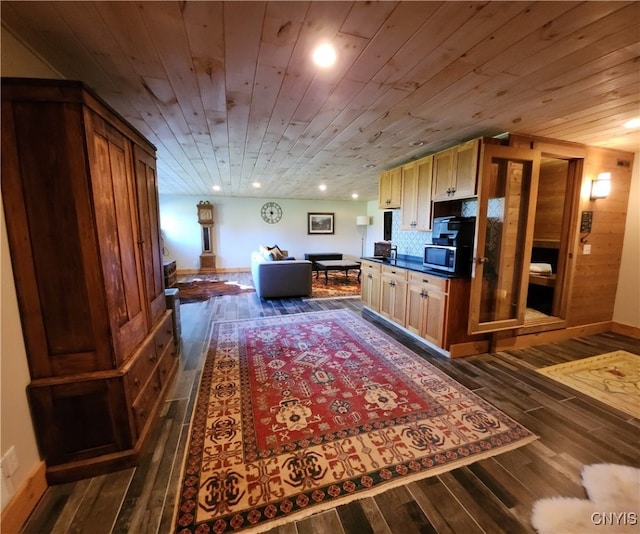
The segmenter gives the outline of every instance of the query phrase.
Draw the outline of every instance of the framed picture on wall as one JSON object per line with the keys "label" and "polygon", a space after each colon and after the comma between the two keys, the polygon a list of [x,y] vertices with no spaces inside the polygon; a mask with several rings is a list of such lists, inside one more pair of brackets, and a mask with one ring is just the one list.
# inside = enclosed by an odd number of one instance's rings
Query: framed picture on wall
{"label": "framed picture on wall", "polygon": [[308,213],[308,234],[334,234],[334,213]]}

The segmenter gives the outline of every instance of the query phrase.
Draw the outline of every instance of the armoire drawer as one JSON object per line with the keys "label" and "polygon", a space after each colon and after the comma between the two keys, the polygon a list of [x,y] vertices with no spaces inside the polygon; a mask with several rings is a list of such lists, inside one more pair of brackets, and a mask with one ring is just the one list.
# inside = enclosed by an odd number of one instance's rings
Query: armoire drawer
{"label": "armoire drawer", "polygon": [[136,354],[126,375],[129,388],[131,395],[131,399],[135,401],[138,397],[149,377],[154,370],[156,366],[158,358],[156,354],[156,347],[153,338],[148,338]]}
{"label": "armoire drawer", "polygon": [[159,373],[156,369],[152,374],[148,381],[132,406],[137,437],[141,435],[146,425],[154,411],[155,405],[159,400],[159,396],[162,389]]}
{"label": "armoire drawer", "polygon": [[156,350],[156,355],[159,360],[164,353],[166,348],[166,347],[173,344],[173,325],[171,315],[171,313],[166,313],[160,323],[156,328],[154,332],[154,339]]}

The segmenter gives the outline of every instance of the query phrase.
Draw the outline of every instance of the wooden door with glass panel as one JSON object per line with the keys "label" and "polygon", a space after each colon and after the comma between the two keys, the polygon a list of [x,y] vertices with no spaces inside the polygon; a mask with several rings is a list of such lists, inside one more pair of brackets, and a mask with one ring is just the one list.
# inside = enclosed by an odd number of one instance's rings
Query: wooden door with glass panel
{"label": "wooden door with glass panel", "polygon": [[540,152],[496,145],[484,145],[479,173],[477,234],[475,244],[470,306],[469,333],[478,333],[508,329],[521,326],[524,322],[528,281],[528,266],[530,262],[540,161]]}

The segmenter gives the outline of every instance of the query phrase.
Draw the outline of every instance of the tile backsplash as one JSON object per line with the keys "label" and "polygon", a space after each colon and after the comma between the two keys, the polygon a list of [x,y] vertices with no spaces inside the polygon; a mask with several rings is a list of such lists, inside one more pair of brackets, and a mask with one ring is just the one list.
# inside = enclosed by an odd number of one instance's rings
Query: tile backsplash
{"label": "tile backsplash", "polygon": [[[392,244],[397,247],[397,251],[398,255],[415,256],[422,257],[424,245],[432,242],[432,232],[405,230],[400,230],[401,218],[400,210],[392,210]],[[477,212],[477,200],[471,199],[462,203],[462,208],[461,212],[462,216],[475,216]]]}

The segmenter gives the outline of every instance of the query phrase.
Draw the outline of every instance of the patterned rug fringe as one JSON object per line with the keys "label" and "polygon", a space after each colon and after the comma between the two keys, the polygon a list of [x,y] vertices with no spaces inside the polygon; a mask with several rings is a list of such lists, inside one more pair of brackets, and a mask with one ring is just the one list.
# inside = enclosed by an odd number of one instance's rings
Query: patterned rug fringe
{"label": "patterned rug fringe", "polygon": [[[210,330],[204,348],[208,351],[207,358],[210,366],[208,369],[206,362],[200,377],[200,382],[198,386],[198,395],[194,404],[190,427],[187,441],[185,457],[182,466],[182,475],[180,481],[180,486],[176,494],[176,502],[173,525],[176,525],[176,534],[191,533],[198,531],[198,524],[206,528],[210,528],[210,532],[240,532],[243,534],[256,534],[270,530],[276,527],[300,520],[333,508],[355,501],[372,497],[393,488],[405,485],[409,483],[441,474],[463,466],[472,464],[490,457],[510,451],[533,442],[537,437],[529,432],[507,416],[483,400],[475,394],[446,375],[418,356],[386,334],[356,315],[355,313],[347,310],[342,310],[338,311],[327,311],[311,312],[296,314],[290,314],[256,319],[234,320],[220,321],[215,323]],[[217,362],[216,367],[225,363],[229,364],[229,356],[234,353],[234,341],[230,336],[234,331],[234,323],[238,325],[235,329],[238,333],[244,332],[243,328],[248,328],[247,332],[253,332],[257,337],[251,338],[251,342],[272,338],[277,338],[278,328],[288,333],[290,328],[294,328],[298,329],[295,339],[307,347],[307,351],[297,356],[293,360],[297,361],[297,367],[303,367],[307,366],[319,368],[324,361],[322,352],[319,348],[319,345],[308,345],[312,338],[304,339],[304,330],[300,330],[305,324],[314,325],[309,327],[314,333],[327,327],[330,331],[330,335],[325,334],[327,341],[332,340],[338,335],[337,330],[337,326],[344,327],[348,333],[354,332],[363,335],[362,339],[358,338],[354,338],[356,344],[361,342],[363,347],[372,347],[378,345],[382,345],[380,352],[386,354],[388,358],[387,365],[391,364],[395,361],[398,365],[397,375],[394,375],[394,379],[389,382],[398,384],[398,394],[409,386],[408,398],[413,395],[411,388],[416,387],[411,385],[407,386],[403,381],[399,381],[395,377],[404,377],[405,373],[409,373],[414,369],[419,369],[422,374],[429,383],[436,383],[431,394],[430,400],[425,400],[429,408],[426,413],[424,407],[417,411],[418,407],[413,409],[417,417],[423,417],[429,410],[433,411],[433,419],[417,419],[418,423],[423,422],[428,423],[431,421],[440,421],[440,417],[446,418],[447,424],[453,425],[458,419],[459,415],[454,411],[449,412],[450,409],[459,410],[461,408],[454,408],[459,404],[463,404],[468,407],[463,410],[470,410],[466,414],[473,416],[474,415],[480,414],[480,418],[479,422],[481,426],[488,422],[489,426],[486,428],[492,428],[490,420],[498,421],[502,421],[502,430],[496,433],[493,429],[490,434],[474,438],[469,442],[461,440],[465,432],[473,434],[482,434],[477,430],[471,431],[471,428],[464,431],[458,422],[455,426],[447,427],[448,430],[454,430],[461,433],[455,436],[454,442],[459,443],[456,445],[448,445],[439,452],[434,452],[430,446],[427,457],[413,454],[421,449],[416,449],[411,455],[403,456],[403,460],[398,460],[398,458],[392,454],[393,460],[388,464],[382,463],[379,467],[371,466],[365,463],[362,465],[367,468],[354,476],[352,475],[340,476],[333,482],[331,476],[325,481],[324,477],[317,483],[310,486],[304,485],[302,489],[296,490],[289,488],[289,493],[286,493],[286,484],[282,486],[279,498],[274,498],[270,492],[263,495],[271,500],[258,500],[261,504],[255,504],[237,511],[228,508],[227,501],[222,501],[225,505],[225,509],[230,510],[226,515],[216,516],[214,513],[209,520],[207,513],[202,512],[202,516],[196,519],[195,515],[199,508],[199,501],[197,496],[201,488],[208,485],[207,483],[213,480],[218,481],[222,480],[222,473],[228,473],[234,469],[217,467],[209,462],[209,466],[207,472],[201,471],[204,468],[199,464],[197,475],[193,473],[194,459],[200,456],[194,456],[200,448],[204,452],[206,449],[209,458],[214,460],[214,462],[219,461],[213,446],[209,451],[204,444],[208,442],[210,448],[213,442],[205,440],[204,432],[208,434],[213,431],[213,427],[206,423],[197,423],[198,417],[201,422],[203,416],[202,412],[203,408],[207,414],[206,421],[217,421],[221,418],[214,415],[214,419],[210,419],[211,415],[209,412],[212,410],[216,413],[222,413],[223,405],[236,406],[230,401],[226,404],[227,400],[224,396],[225,402],[219,400],[211,402],[215,384],[220,384],[220,382],[216,382],[215,377],[218,376],[219,371],[214,369],[213,362]],[[388,437],[394,435],[398,440],[400,435],[399,429],[405,428],[407,430],[413,425],[410,423],[403,424],[400,420],[405,420],[405,416],[399,415],[400,410],[392,413],[395,415],[385,415],[389,420],[379,420],[381,424],[375,428],[379,430],[368,431],[364,428],[357,430],[363,434],[356,434],[354,426],[344,427],[343,433],[348,434],[348,439],[344,438],[334,437],[333,439],[338,441],[332,441],[327,437],[326,445],[319,446],[318,443],[322,442],[322,439],[314,445],[310,443],[306,445],[300,444],[300,438],[290,437],[288,444],[296,444],[297,448],[289,449],[285,446],[284,453],[279,452],[275,449],[264,449],[260,447],[260,436],[257,430],[255,434],[250,433],[255,429],[251,428],[249,434],[245,433],[247,422],[253,420],[256,427],[260,419],[265,417],[270,411],[264,411],[262,417],[256,417],[256,413],[252,414],[245,413],[245,408],[242,409],[244,417],[242,423],[237,422],[238,428],[242,429],[242,440],[244,452],[239,451],[235,454],[241,455],[244,463],[256,464],[252,466],[255,476],[255,470],[258,465],[264,465],[263,469],[274,462],[279,462],[287,458],[290,460],[296,456],[296,451],[306,454],[302,458],[307,459],[307,454],[312,450],[324,450],[326,454],[335,451],[342,450],[342,447],[348,447],[348,443],[358,441],[363,447],[367,436],[370,431],[374,435],[380,434]],[[311,489],[315,488],[314,493],[322,489],[328,490],[332,489],[327,484],[339,485],[337,497],[329,491],[324,498],[324,502],[316,502],[314,494],[314,500],[308,499],[308,506],[299,504],[297,508],[286,512],[282,510],[281,506],[288,500],[298,502],[298,499],[305,494],[310,495]],[[423,467],[417,466],[411,466],[411,469],[416,469],[413,473],[405,467],[404,472],[398,471],[398,468],[413,463],[417,463],[429,458],[433,451],[433,457],[442,456],[443,465],[440,465],[436,463],[424,464]],[[389,470],[395,470],[395,473],[391,473],[390,478],[383,477],[374,482],[371,487],[367,486],[363,487],[361,483],[364,478],[369,478],[368,474],[375,477],[387,469],[387,464]],[[243,481],[245,477],[249,479],[249,470],[242,477],[242,467],[233,462],[233,456],[227,455],[229,459],[225,465],[232,466],[235,470],[240,472],[240,476]],[[359,458],[361,462],[374,459],[371,450],[367,454],[364,448],[360,451],[353,451],[353,455],[357,452],[364,453],[364,456],[359,456],[352,461],[356,462]],[[277,516],[267,520],[267,508],[273,504],[280,506]],[[276,475],[278,480],[282,479],[281,484],[284,484],[288,472],[284,468],[284,464],[276,469],[280,470]],[[349,494],[345,486],[353,480],[355,481],[359,477],[360,481],[359,486],[354,486],[353,493]],[[444,401],[447,407],[445,412],[439,411],[439,405],[437,399],[438,395],[444,395],[443,399],[449,399]],[[250,378],[243,378],[241,381],[241,393],[248,395],[246,388],[249,387]],[[251,405],[258,405],[262,402],[264,405],[264,401],[257,398],[253,388],[250,388],[251,393]],[[242,513],[246,514],[234,527],[232,522],[233,514],[237,515]],[[192,490],[196,490],[195,503],[194,508],[187,506],[189,502],[192,502],[194,497],[189,496]],[[315,400],[313,404],[315,410],[319,410],[318,394],[311,397]],[[235,489],[249,492],[251,487],[242,484]],[[465,448],[469,445],[471,448],[467,455],[461,454],[460,446]],[[336,433],[340,434],[340,427],[331,427],[329,431],[332,435]],[[265,377],[264,371],[260,371],[261,367],[258,367],[259,375],[263,377],[258,383],[263,385]],[[383,360],[373,360],[379,368],[385,367]],[[245,440],[248,434],[251,438],[248,442],[255,445],[252,449],[250,445],[247,450],[247,443]],[[271,324],[276,329],[272,332],[268,330],[260,330],[260,327],[269,328]],[[407,444],[397,451],[401,452],[403,449],[405,452],[411,447]],[[258,513],[254,521],[251,518],[252,509]],[[447,451],[456,451],[459,452],[450,458]],[[306,354],[310,354],[311,358],[308,361],[301,358]],[[255,457],[255,460],[247,459],[247,452]],[[261,348],[259,353],[263,355],[261,359],[264,359],[265,349]],[[411,414],[408,414],[406,421],[416,421],[416,419],[411,419]],[[190,524],[188,517],[193,512],[194,518]],[[187,483],[188,479],[192,479],[197,476],[196,484],[192,481]],[[249,369],[243,360],[241,367],[244,369]],[[488,444],[495,439],[497,440],[494,447]],[[246,342],[249,348],[249,342],[242,338],[238,343]],[[366,364],[366,360],[358,360],[358,364]],[[201,389],[206,386],[210,389],[205,393]],[[432,371],[435,376],[426,375],[427,371]],[[450,393],[443,391],[448,387],[452,388]],[[224,526],[217,524],[220,520],[225,521]],[[346,390],[346,392],[353,395],[355,390]],[[312,435],[322,438],[321,432]],[[237,438],[236,441],[230,441],[229,446],[230,450],[232,444],[237,442]],[[235,376],[231,371],[224,376]],[[320,421],[330,422],[328,418],[324,419],[320,418]],[[276,366],[271,369],[278,369],[279,373],[282,368]],[[212,354],[213,346],[217,347],[216,352]],[[418,398],[414,394],[413,398],[414,404]],[[349,350],[358,352],[356,348],[351,347]],[[287,358],[278,354],[277,359]],[[341,442],[340,447],[332,444]],[[342,354],[342,358],[347,358],[350,356]],[[255,345],[251,345],[252,350],[256,350]],[[414,458],[415,461],[409,462],[409,458]],[[223,387],[230,384],[222,382]],[[229,415],[225,412],[224,417],[229,418]],[[289,340],[283,345],[288,347]],[[240,352],[244,354],[244,350],[249,350],[244,348]],[[187,524],[180,525],[179,522],[185,523],[185,519]],[[399,401],[400,397],[392,397]],[[445,452],[448,460],[444,460]],[[221,477],[213,477],[217,473]],[[335,369],[330,366],[325,369]],[[487,447],[477,447],[483,444]],[[188,471],[188,466],[191,466],[191,471]],[[267,443],[274,443],[267,439]],[[209,492],[204,495],[210,497]],[[327,355],[327,358],[336,357]],[[344,395],[342,398],[351,398]],[[373,422],[377,419],[368,419]],[[378,451],[384,450],[384,446],[381,450],[378,447]],[[283,420],[276,417],[279,422]],[[472,404],[472,399],[477,404]],[[404,407],[409,408],[409,403]],[[354,434],[349,431],[354,429]],[[379,354],[374,357],[382,357]],[[358,376],[359,370],[354,376]],[[368,375],[372,375],[373,371],[371,371]],[[358,401],[354,397],[353,402]],[[373,409],[369,403],[369,409]],[[448,408],[449,404],[451,404],[452,408]],[[223,487],[228,489],[227,484]],[[354,360],[344,360],[344,362],[350,361]],[[219,516],[221,519],[214,519]],[[269,345],[264,345],[268,349]],[[370,355],[365,353],[365,357]],[[438,380],[443,381],[438,384]],[[383,398],[382,402],[387,402]],[[285,441],[283,445],[288,445]],[[328,460],[324,458],[324,463]],[[255,493],[252,498],[256,498]],[[283,415],[280,412],[278,416]],[[365,419],[359,419],[360,422]],[[332,474],[328,472],[327,476]],[[216,339],[213,335],[217,335]],[[333,361],[329,359],[325,361]],[[280,442],[276,441],[276,445]],[[257,497],[261,497],[259,493]],[[219,354],[216,359],[216,354]],[[384,376],[384,373],[379,376]],[[335,396],[336,400],[339,397]],[[230,379],[224,378],[228,381]],[[257,524],[250,524],[253,522]],[[263,394],[262,392],[258,397]],[[406,368],[406,371],[402,370]],[[426,389],[424,394],[426,395]],[[215,501],[220,503],[221,501]],[[395,395],[395,393],[390,394]]]}

